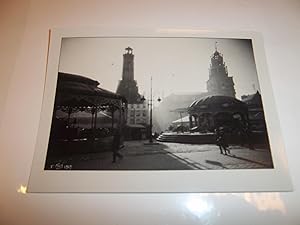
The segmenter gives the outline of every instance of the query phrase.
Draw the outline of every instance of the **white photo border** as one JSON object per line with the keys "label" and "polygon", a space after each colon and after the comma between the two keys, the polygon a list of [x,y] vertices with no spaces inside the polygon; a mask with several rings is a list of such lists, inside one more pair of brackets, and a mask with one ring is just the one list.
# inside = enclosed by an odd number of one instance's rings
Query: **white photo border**
{"label": "white photo border", "polygon": [[[83,192],[121,193],[140,192],[180,193],[197,192],[247,192],[292,191],[292,185],[288,170],[288,166],[285,153],[285,148],[281,132],[280,125],[276,111],[270,79],[268,72],[262,37],[261,34],[254,32],[230,32],[207,30],[168,29],[144,30],[108,29],[98,28],[77,29],[52,29],[51,33],[43,100],[38,133],[30,176],[27,191],[32,193],[53,192],[72,192],[70,193]],[[253,49],[257,71],[264,107],[265,118],[269,137],[274,169],[245,169],[223,170],[199,170],[135,171],[107,171],[103,170],[99,171],[91,170],[84,171],[44,170],[47,152],[52,117],[58,72],[60,51],[62,38],[89,37],[184,37],[252,39]]]}

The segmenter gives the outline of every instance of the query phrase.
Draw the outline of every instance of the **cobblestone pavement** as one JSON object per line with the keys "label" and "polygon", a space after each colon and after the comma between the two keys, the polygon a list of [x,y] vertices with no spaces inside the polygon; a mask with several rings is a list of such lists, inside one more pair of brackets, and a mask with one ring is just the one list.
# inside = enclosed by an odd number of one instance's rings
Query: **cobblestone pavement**
{"label": "cobblestone pavement", "polygon": [[273,168],[273,166],[270,151],[266,148],[255,146],[255,150],[250,150],[249,148],[240,146],[230,146],[230,154],[226,155],[220,154],[218,146],[207,144],[203,145],[191,144],[167,143],[156,143],[152,145],[145,144],[146,141],[132,141],[128,142],[125,142],[125,147],[120,151],[124,157],[122,160],[118,160],[117,163],[112,163],[112,152],[93,153],[77,155],[65,159],[66,163],[71,164],[73,169],[86,170],[90,169],[95,170],[175,170],[198,169],[248,169]]}

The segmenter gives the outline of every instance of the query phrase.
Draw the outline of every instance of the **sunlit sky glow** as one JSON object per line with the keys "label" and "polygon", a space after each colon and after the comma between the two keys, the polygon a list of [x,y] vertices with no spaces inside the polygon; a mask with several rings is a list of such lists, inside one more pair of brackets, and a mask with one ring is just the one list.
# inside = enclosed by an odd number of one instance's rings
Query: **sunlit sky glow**
{"label": "sunlit sky glow", "polygon": [[115,92],[117,88],[118,82],[122,76],[123,56],[126,47],[130,46],[133,50],[134,58],[134,75],[139,87],[139,93],[148,96],[150,91],[150,78],[152,75],[153,81],[153,94],[159,96],[167,96],[173,93],[185,93],[206,92],[206,82],[209,76],[209,72],[210,58],[215,50],[215,42],[217,42],[218,51],[222,53],[226,64],[228,68],[229,76],[233,76],[237,99],[242,95],[255,93],[259,88],[251,41],[247,40],[233,39],[176,38],[106,38],[103,37],[99,38],[63,38],[60,59],[59,71],[69,73],[82,75],[97,80],[102,88]]}

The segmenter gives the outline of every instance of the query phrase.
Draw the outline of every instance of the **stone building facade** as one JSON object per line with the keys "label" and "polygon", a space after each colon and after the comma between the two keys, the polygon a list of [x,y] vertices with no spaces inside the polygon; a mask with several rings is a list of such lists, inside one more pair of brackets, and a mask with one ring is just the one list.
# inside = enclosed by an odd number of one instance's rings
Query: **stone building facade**
{"label": "stone building facade", "polygon": [[148,105],[145,101],[144,103],[133,104],[129,104],[128,106],[127,123],[130,124],[148,124],[149,122],[149,110]]}

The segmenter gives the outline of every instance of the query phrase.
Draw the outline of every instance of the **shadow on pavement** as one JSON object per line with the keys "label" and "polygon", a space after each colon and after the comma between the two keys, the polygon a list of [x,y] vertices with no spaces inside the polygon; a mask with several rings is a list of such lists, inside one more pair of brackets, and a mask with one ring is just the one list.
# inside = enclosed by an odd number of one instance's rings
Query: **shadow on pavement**
{"label": "shadow on pavement", "polygon": [[207,160],[205,160],[206,163],[221,167],[221,168],[226,169],[228,168],[226,167],[221,163],[217,161]]}
{"label": "shadow on pavement", "polygon": [[227,155],[227,156],[241,160],[246,161],[248,162],[257,164],[262,166],[266,168],[273,168],[273,166],[271,165],[267,165],[267,164],[256,161],[249,159],[234,155]]}

